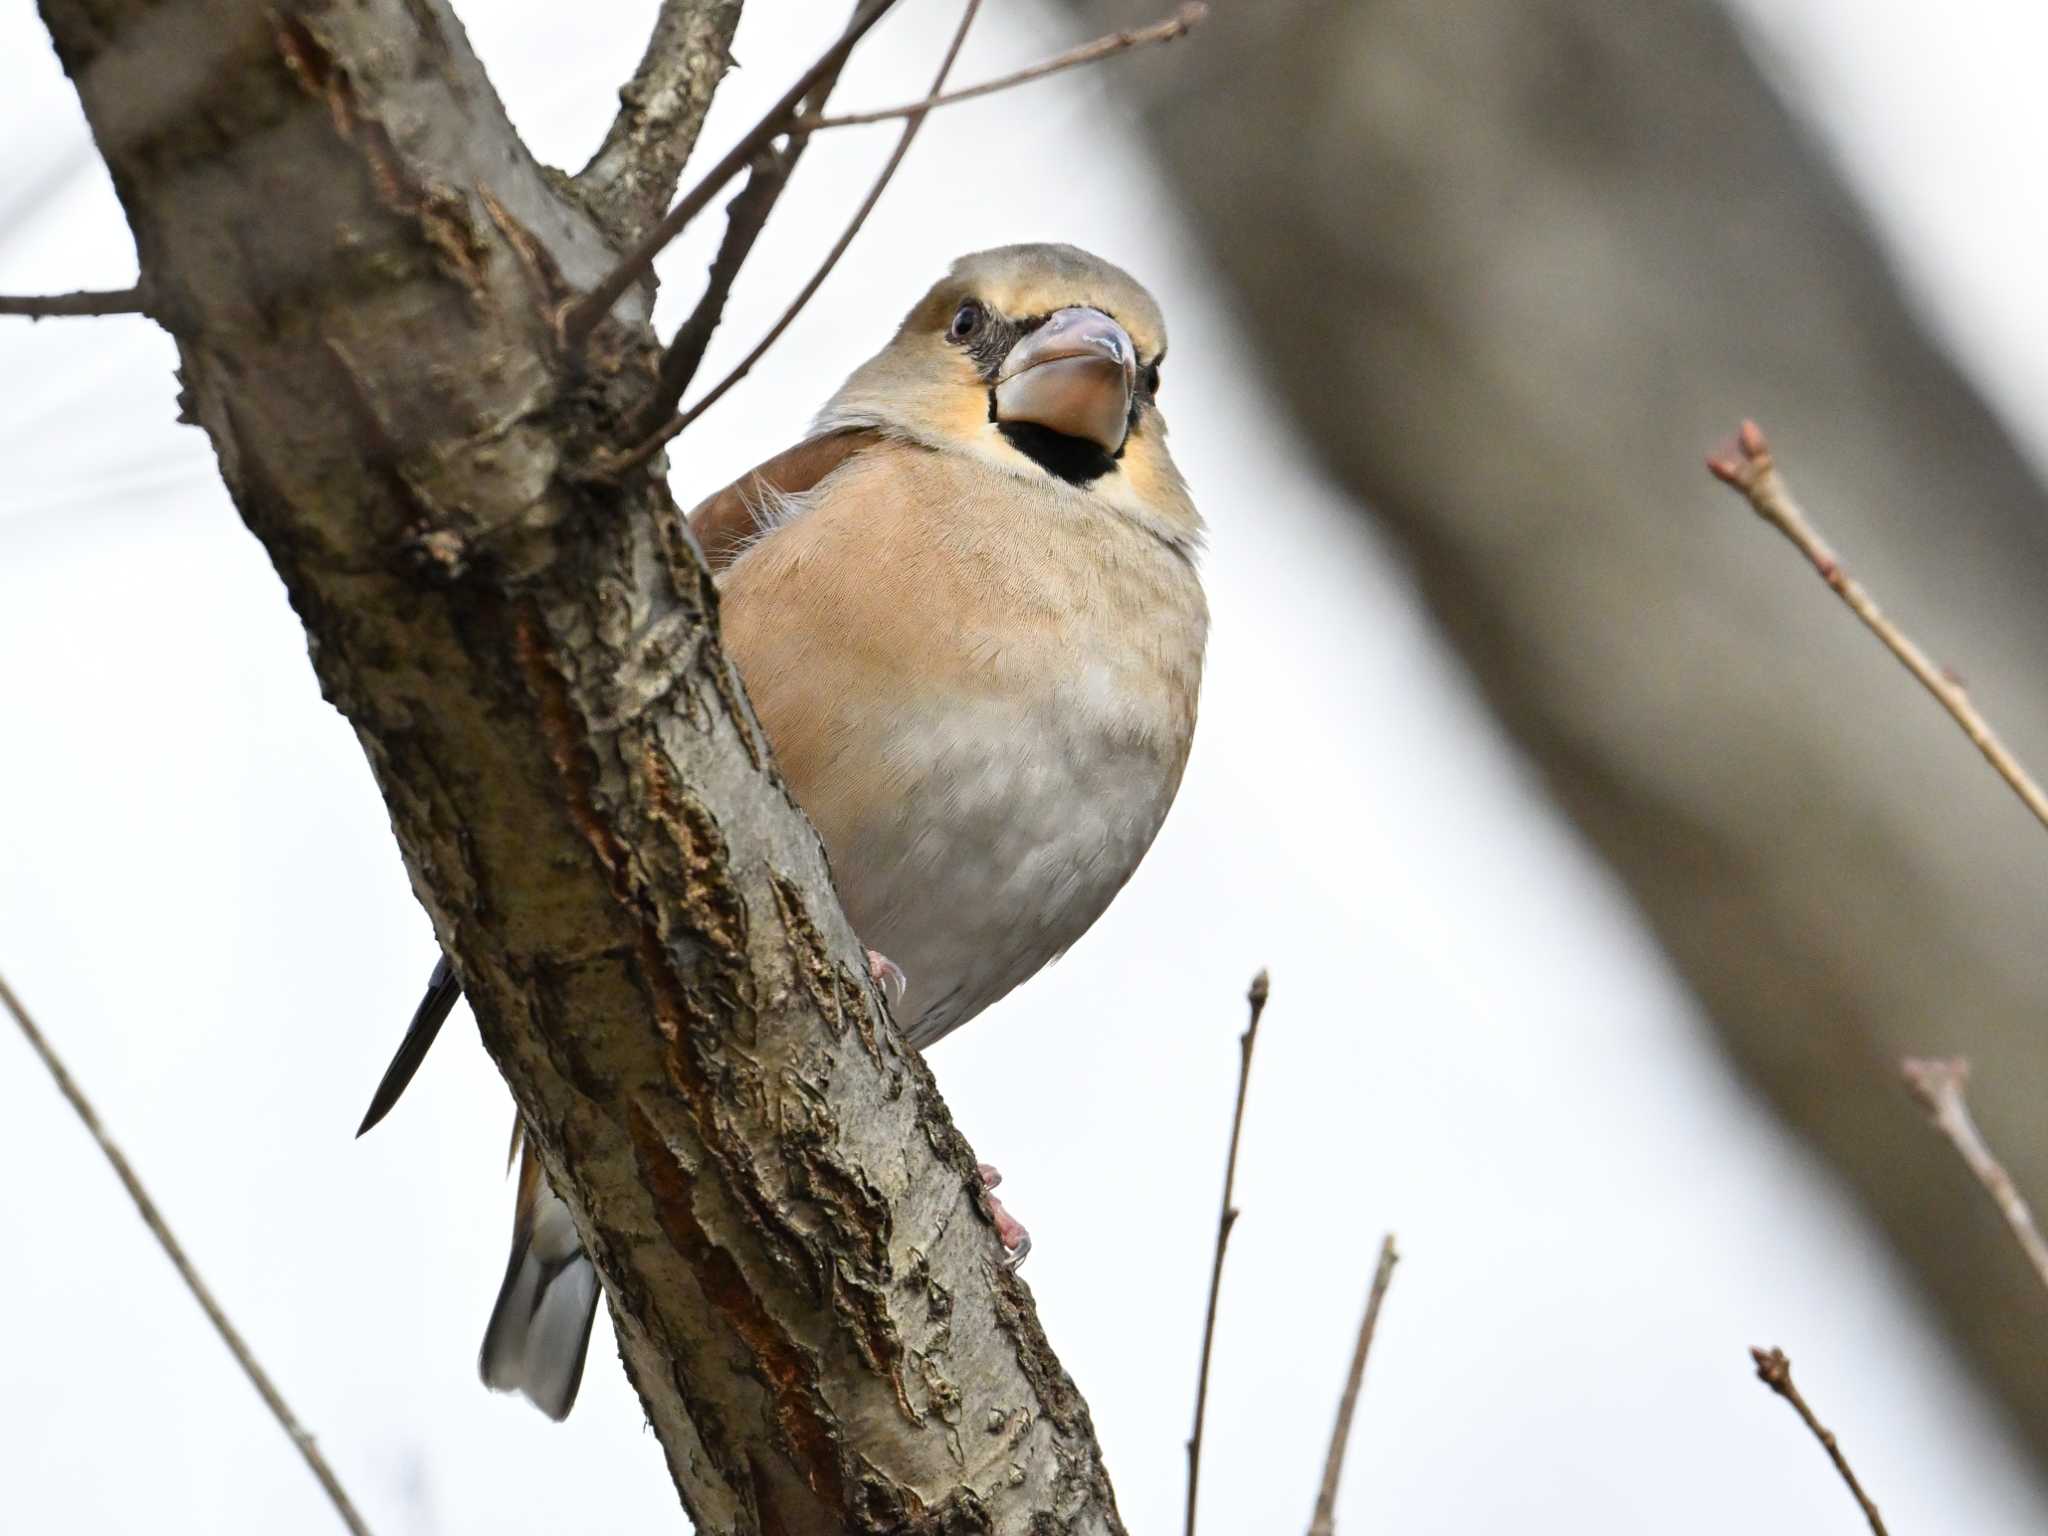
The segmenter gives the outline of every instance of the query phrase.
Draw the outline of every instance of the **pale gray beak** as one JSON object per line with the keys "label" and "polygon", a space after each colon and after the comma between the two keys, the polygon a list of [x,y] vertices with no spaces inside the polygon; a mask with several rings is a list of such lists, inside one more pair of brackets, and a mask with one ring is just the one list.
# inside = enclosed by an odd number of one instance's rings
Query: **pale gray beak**
{"label": "pale gray beak", "polygon": [[1065,435],[1092,441],[1113,455],[1122,447],[1128,427],[1137,363],[1134,345],[1125,330],[1108,315],[1091,307],[1060,309],[1013,347],[1004,362],[995,387],[997,421],[1004,424],[1035,424]]}

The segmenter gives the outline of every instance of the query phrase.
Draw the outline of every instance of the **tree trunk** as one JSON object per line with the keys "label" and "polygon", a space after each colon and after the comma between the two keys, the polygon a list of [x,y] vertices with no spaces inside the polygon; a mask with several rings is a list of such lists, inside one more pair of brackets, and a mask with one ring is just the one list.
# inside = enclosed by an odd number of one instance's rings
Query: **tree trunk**
{"label": "tree trunk", "polygon": [[818,840],[787,794],[717,639],[715,593],[658,472],[608,487],[586,471],[644,401],[656,352],[642,292],[626,297],[580,361],[562,349],[554,317],[666,198],[720,73],[737,5],[673,0],[618,127],[580,182],[536,164],[512,130],[457,21],[441,1],[41,0],[134,231],[151,312],[178,340],[187,416],[208,431],[239,511],[267,548],[306,627],[321,687],[359,733],[411,873],[556,1188],[569,1200],[604,1280],[623,1356],[690,1516],[703,1532],[1120,1531],[1087,1410],[1042,1337],[1027,1289],[1003,1264],[970,1155],[919,1058],[890,1027],[838,906]]}
{"label": "tree trunk", "polygon": [[[1705,0],[1277,0],[1218,9],[1203,48],[1126,65],[1169,180],[1218,261],[1310,443],[1399,541],[1448,635],[1561,804],[1625,882],[1739,1065],[1855,1189],[2040,1452],[2048,1453],[2048,1305],[1994,1211],[1902,1093],[1898,1058],[1961,1051],[1979,1063],[1972,1102],[2022,1187],[2047,1200],[2048,845],[1973,750],[1782,544],[1702,471],[1702,457],[1747,414],[1767,425],[1795,487],[1856,575],[1945,660],[2035,768],[2048,764],[2048,531],[2041,491],[2000,428],[1911,316],[1858,214],[1762,80],[1725,14]],[[1092,24],[1123,25],[1157,11],[1156,0],[1069,0]]]}

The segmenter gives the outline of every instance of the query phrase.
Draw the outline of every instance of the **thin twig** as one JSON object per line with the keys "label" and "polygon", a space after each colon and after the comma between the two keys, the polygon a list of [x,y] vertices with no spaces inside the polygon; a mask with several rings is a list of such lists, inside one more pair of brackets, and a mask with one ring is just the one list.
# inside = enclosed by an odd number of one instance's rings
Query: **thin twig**
{"label": "thin twig", "polygon": [[119,290],[85,290],[49,296],[0,296],[0,315],[24,316],[33,319],[64,317],[88,317],[144,312],[144,297],[138,286]]}
{"label": "thin twig", "polygon": [[1327,1456],[1323,1479],[1307,1536],[1334,1536],[1334,1509],[1354,1413],[1379,1313],[1399,1257],[1392,1232],[1383,1239],[1376,1271],[1355,1346],[1347,1382],[1340,1403]]}
{"label": "thin twig", "polygon": [[744,187],[728,207],[726,228],[698,302],[665,349],[658,372],[655,392],[635,419],[638,431],[643,434],[670,417],[699,367],[712,336],[721,321],[732,287],[793,170],[792,154],[806,135],[794,138],[789,152],[767,147],[756,160]]}
{"label": "thin twig", "polygon": [[[785,332],[817,292],[855,238],[892,179],[924,121],[924,112],[910,114],[895,146],[864,199],[814,272],[754,348],[683,414],[674,416],[631,448],[603,463],[602,473],[614,477],[650,459],[740,382]],[[949,74],[982,1],[968,0],[951,42],[935,76],[933,90],[937,91]]]}
{"label": "thin twig", "polygon": [[1861,1508],[1875,1536],[1888,1536],[1876,1505],[1865,1492],[1847,1461],[1834,1435],[1819,1423],[1792,1380],[1789,1360],[1781,1349],[1766,1349],[1752,1347],[1751,1352],[1758,1378],[1789,1403],[1826,1450],[1838,1472]]}
{"label": "thin twig", "polygon": [[62,1093],[101,1148],[143,1219],[228,1349],[317,1478],[347,1529],[356,1536],[369,1536],[366,1527],[309,1432],[302,1427],[199,1276],[120,1149],[104,1129],[94,1109],[4,979],[0,977],[0,1001],[10,1013]]}
{"label": "thin twig", "polygon": [[[665,350],[658,371],[655,390],[638,417],[640,433],[651,431],[671,416],[695,376],[741,270],[787,186],[810,139],[809,130],[793,128],[782,148],[766,145],[754,161],[745,185],[728,207],[726,229],[708,272],[706,285],[698,301]],[[833,68],[821,76],[808,100],[823,102],[836,84],[840,69]]]}
{"label": "thin twig", "polygon": [[840,68],[856,44],[891,7],[895,0],[864,0],[840,35],[735,145],[645,234],[602,281],[564,310],[560,323],[564,342],[572,350],[578,349],[623,293],[649,271],[654,260],[736,174],[747,167],[773,139],[791,131],[794,117],[819,81]]}
{"label": "thin twig", "polygon": [[1002,91],[1136,48],[1171,42],[1185,35],[1206,20],[1208,7],[1196,0],[1181,5],[1174,15],[1149,26],[1106,35],[1023,69],[949,93],[939,94],[936,89],[923,100],[883,109],[801,119],[798,126],[821,130],[875,123],[891,119],[923,114],[931,110]]}
{"label": "thin twig", "polygon": [[1970,1066],[1965,1058],[1908,1059],[1901,1062],[1901,1073],[1909,1089],[1936,1128],[1952,1143],[1972,1173],[1990,1194],[2044,1287],[2048,1287],[2048,1246],[2027,1203],[1977,1127],[1964,1097]]}
{"label": "thin twig", "polygon": [[1228,1240],[1240,1213],[1232,1202],[1252,1057],[1258,1029],[1270,991],[1268,973],[1262,968],[1253,979],[1247,995],[1249,1022],[1240,1039],[1240,1069],[1213,1261],[1198,1376],[1193,1430],[1187,1443],[1188,1477],[1185,1536],[1194,1536],[1201,1451],[1222,1269]]}
{"label": "thin twig", "polygon": [[1754,422],[1743,422],[1734,452],[1709,457],[1708,467],[1714,475],[1743,494],[1755,511],[1799,549],[1828,585],[1944,709],[2044,827],[2048,827],[2048,796],[2000,739],[1987,720],[1971,704],[1965,690],[1953,675],[1933,662],[1917,644],[1884,615],[1862,586],[1844,573],[1835,554],[1805,518],[1777,470],[1766,439]]}

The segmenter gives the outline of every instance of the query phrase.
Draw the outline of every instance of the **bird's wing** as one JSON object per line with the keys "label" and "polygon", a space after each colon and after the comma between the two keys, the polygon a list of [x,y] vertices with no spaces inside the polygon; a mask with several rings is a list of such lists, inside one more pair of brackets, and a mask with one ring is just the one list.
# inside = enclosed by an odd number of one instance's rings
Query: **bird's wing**
{"label": "bird's wing", "polygon": [[690,512],[688,522],[714,572],[723,570],[765,527],[760,514],[773,501],[806,493],[852,458],[884,441],[883,434],[868,428],[853,428],[812,436],[759,465],[702,502]]}
{"label": "bird's wing", "polygon": [[461,993],[461,985],[445,955],[438,960],[427,987],[395,1055],[382,1078],[358,1130],[358,1138],[375,1126],[391,1109],[411,1081]]}

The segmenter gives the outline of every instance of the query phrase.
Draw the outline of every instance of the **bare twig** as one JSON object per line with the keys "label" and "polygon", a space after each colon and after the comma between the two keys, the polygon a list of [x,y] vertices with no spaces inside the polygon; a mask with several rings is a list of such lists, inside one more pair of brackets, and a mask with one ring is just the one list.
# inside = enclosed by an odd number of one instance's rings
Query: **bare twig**
{"label": "bare twig", "polygon": [[626,238],[636,237],[667,208],[729,59],[729,47],[741,8],[728,0],[661,0],[646,48],[633,76],[619,92],[620,106],[601,146],[574,179],[586,196]]}
{"label": "bare twig", "polygon": [[701,362],[740,271],[788,181],[799,147],[809,137],[793,135],[790,149],[764,148],[754,163],[746,184],[728,207],[726,230],[709,269],[706,285],[695,307],[679,328],[663,353],[654,393],[636,421],[635,436],[646,433],[670,417]]}
{"label": "bare twig", "polygon": [[[812,135],[799,121],[781,151],[770,145],[754,161],[754,170],[725,214],[725,234],[702,293],[665,352],[653,394],[635,427],[636,436],[650,436],[671,419],[702,362],[740,272],[793,174]],[[939,76],[950,69],[982,0],[973,0],[952,40]],[[840,70],[827,70],[806,100],[822,103],[840,79]],[[885,187],[901,155],[900,148],[883,173]],[[905,144],[918,128],[912,125],[902,132]]]}
{"label": "bare twig", "polygon": [[[787,330],[822,285],[859,232],[904,159],[926,116],[920,111],[909,116],[891,154],[845,228],[810,277],[751,351],[683,414],[673,416],[636,445],[602,464],[602,472],[614,477],[650,459],[739,383]],[[935,76],[933,90],[937,90],[949,74],[982,0],[968,0],[951,42]]]}
{"label": "bare twig", "polygon": [[1197,0],[1188,0],[1170,17],[1146,27],[1109,34],[1018,71],[943,95],[935,90],[922,100],[889,108],[829,116],[819,115],[799,121],[799,126],[819,130],[875,123],[900,117],[920,116],[931,110],[1002,91],[1129,50],[1175,41],[1206,20],[1208,7]]}
{"label": "bare twig", "polygon": [[143,312],[144,300],[140,286],[117,290],[86,290],[47,296],[0,296],[0,315],[24,316],[30,319],[101,316]]}
{"label": "bare twig", "polygon": [[1793,1407],[1807,1427],[1826,1450],[1838,1472],[1861,1508],[1875,1536],[1888,1536],[1877,1507],[1863,1489],[1840,1448],[1835,1436],[1819,1423],[1792,1380],[1789,1360],[1781,1349],[1766,1349],[1752,1347],[1751,1352],[1758,1378]]}
{"label": "bare twig", "polygon": [[649,271],[656,256],[703,210],[722,188],[776,138],[790,132],[797,112],[820,81],[840,68],[856,44],[891,7],[895,0],[864,0],[840,35],[733,147],[645,234],[602,281],[564,310],[561,321],[562,338],[571,349],[579,348],[621,295]]}
{"label": "bare twig", "polygon": [[1777,469],[1763,433],[1752,421],[1742,424],[1734,452],[1709,457],[1708,468],[1718,478],[1742,493],[1756,512],[1798,548],[1837,595],[1941,705],[2042,825],[2048,828],[2048,797],[1970,702],[1966,692],[1953,675],[1937,665],[1883,613],[1862,586],[1844,573],[1834,552],[1805,518]]}
{"label": "bare twig", "polygon": [[[764,146],[754,162],[745,186],[728,207],[727,225],[698,302],[666,348],[657,375],[656,389],[640,415],[637,433],[648,433],[670,417],[697,371],[741,269],[790,180],[812,135],[800,126],[791,130],[783,147]],[[823,102],[836,84],[840,67],[822,73],[807,101]]]}
{"label": "bare twig", "polygon": [[1384,1238],[1329,1447],[1323,1479],[1307,1536],[1334,1536],[1334,1509],[1351,1428],[1351,1424],[1379,1314],[1399,1256],[1392,1232]]}
{"label": "bare twig", "polygon": [[1970,1064],[1963,1058],[1935,1059],[1907,1059],[1901,1063],[1901,1073],[1910,1091],[1938,1130],[1952,1143],[1969,1169],[1990,1194],[2044,1287],[2048,1287],[2048,1246],[2026,1201],[1977,1128],[1964,1097]]}
{"label": "bare twig", "polygon": [[367,1529],[309,1432],[297,1420],[199,1276],[120,1149],[101,1124],[94,1109],[8,984],[0,977],[0,1003],[10,1013],[61,1092],[98,1143],[143,1219],[228,1349],[316,1477],[347,1529],[356,1536],[368,1536]]}
{"label": "bare twig", "polygon": [[1221,1276],[1226,1247],[1239,1212],[1232,1202],[1252,1057],[1258,1029],[1270,991],[1268,974],[1263,968],[1254,976],[1247,995],[1249,1021],[1240,1039],[1240,1068],[1203,1335],[1193,1429],[1187,1444],[1188,1474],[1185,1536],[1194,1536],[1201,1450]]}

